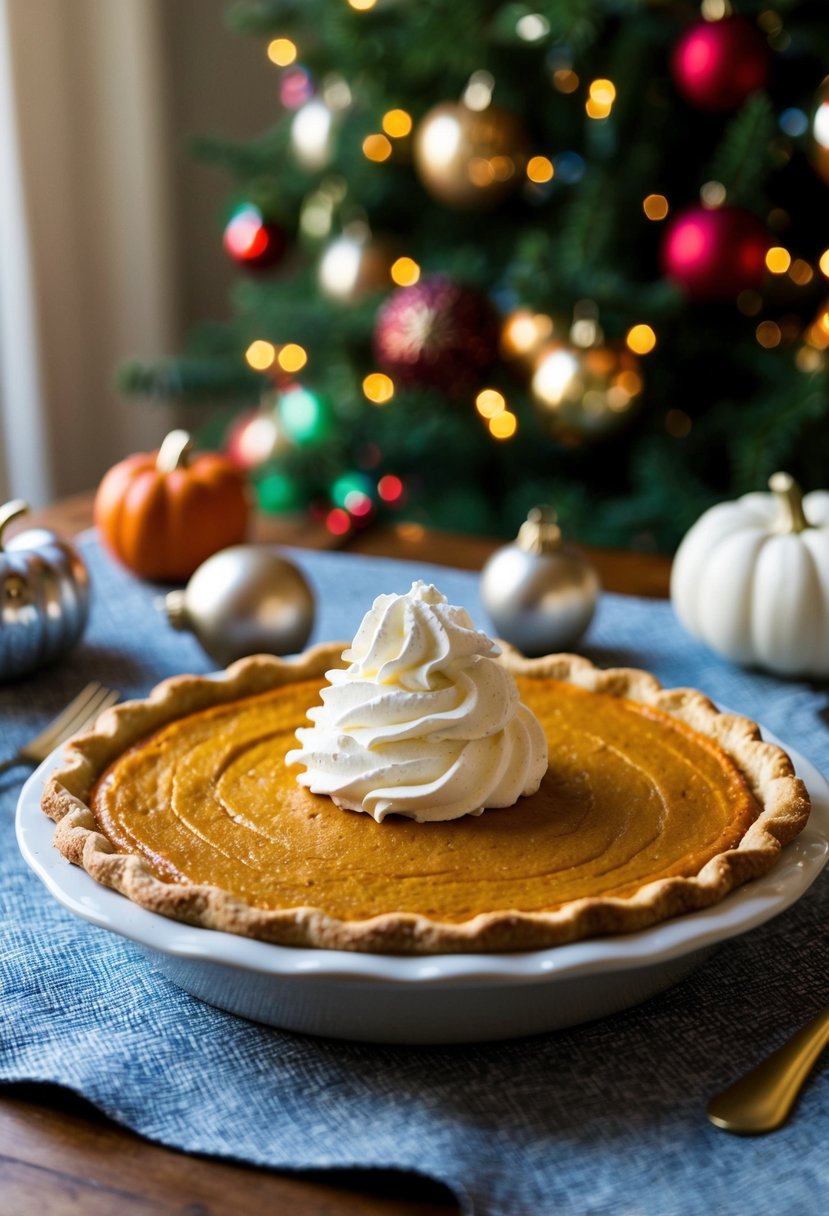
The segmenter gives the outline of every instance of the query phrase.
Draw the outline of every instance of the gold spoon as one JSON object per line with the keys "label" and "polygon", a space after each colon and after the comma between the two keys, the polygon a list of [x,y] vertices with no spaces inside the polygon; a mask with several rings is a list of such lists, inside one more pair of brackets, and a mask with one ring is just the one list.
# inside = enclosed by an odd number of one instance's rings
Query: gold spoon
{"label": "gold spoon", "polygon": [[748,1135],[773,1131],[782,1125],[790,1113],[799,1092],[810,1071],[829,1041],[829,1007],[820,1013],[783,1046],[752,1070],[710,1101],[707,1110],[708,1117],[716,1126],[731,1132]]}

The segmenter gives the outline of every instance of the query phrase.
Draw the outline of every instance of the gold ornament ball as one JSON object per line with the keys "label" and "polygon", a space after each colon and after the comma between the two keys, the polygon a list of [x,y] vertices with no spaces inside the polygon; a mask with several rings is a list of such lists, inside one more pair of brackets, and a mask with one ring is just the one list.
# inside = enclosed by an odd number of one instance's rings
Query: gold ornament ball
{"label": "gold ornament ball", "polygon": [[310,635],[314,619],[314,598],[306,579],[299,569],[266,545],[249,544],[229,547],[206,560],[192,575],[185,589],[171,592],[163,600],[169,623],[176,629],[193,632],[208,655],[223,667],[240,658],[257,653],[280,655],[297,653],[303,649]]}
{"label": "gold ornament ball", "polygon": [[340,303],[351,303],[369,294],[387,289],[391,283],[390,269],[395,256],[388,242],[368,236],[353,236],[346,233],[328,243],[321,257],[318,268],[318,281],[321,292],[328,298]]}
{"label": "gold ornament ball", "polygon": [[536,415],[543,429],[560,443],[575,445],[585,442],[599,442],[615,434],[631,419],[641,401],[643,382],[638,359],[626,349],[602,345],[584,349],[558,341],[546,347],[538,358],[532,380],[532,386]]}
{"label": "gold ornament ball", "polygon": [[482,571],[480,587],[482,602],[492,621],[499,637],[530,657],[568,649],[578,641],[592,620],[600,591],[598,575],[588,560],[564,544],[554,509],[546,505],[533,507],[514,542],[500,548],[489,558]]}
{"label": "gold ornament ball", "polygon": [[414,143],[414,165],[422,184],[434,198],[449,207],[460,210],[484,210],[495,206],[522,184],[527,161],[527,142],[523,126],[513,114],[493,106],[478,112],[461,103],[443,102],[433,107],[423,118],[416,129]]}

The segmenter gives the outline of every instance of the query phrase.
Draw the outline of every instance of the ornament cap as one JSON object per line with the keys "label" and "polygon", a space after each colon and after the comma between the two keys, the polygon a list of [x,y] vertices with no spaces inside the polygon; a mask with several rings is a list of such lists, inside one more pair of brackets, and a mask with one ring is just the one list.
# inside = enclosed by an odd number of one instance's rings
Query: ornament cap
{"label": "ornament cap", "polygon": [[166,614],[169,624],[178,631],[189,631],[191,627],[187,605],[187,598],[185,590],[179,589],[168,592],[159,603]]}
{"label": "ornament cap", "polygon": [[166,474],[188,465],[190,454],[193,448],[193,442],[189,433],[182,429],[176,429],[167,434],[162,443],[156,458],[156,468],[159,473]]}
{"label": "ornament cap", "polygon": [[799,533],[811,527],[804,513],[802,491],[792,476],[785,472],[776,472],[769,480],[769,488],[777,497],[779,510],[778,517],[773,530],[779,534]]}
{"label": "ornament cap", "polygon": [[520,528],[516,542],[521,549],[534,554],[553,553],[562,547],[562,533],[557,521],[557,514],[554,508],[546,503],[533,507],[528,513],[527,519]]}
{"label": "ornament cap", "polygon": [[3,534],[6,528],[12,521],[30,510],[29,506],[23,499],[16,499],[10,501],[2,506],[0,506],[0,552],[3,548]]}

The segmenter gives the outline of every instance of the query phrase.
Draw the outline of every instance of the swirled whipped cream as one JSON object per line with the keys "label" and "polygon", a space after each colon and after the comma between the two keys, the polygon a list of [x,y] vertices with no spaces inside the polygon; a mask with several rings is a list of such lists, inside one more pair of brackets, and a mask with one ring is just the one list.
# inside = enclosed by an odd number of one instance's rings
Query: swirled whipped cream
{"label": "swirled whipped cream", "polygon": [[314,726],[297,729],[300,747],[287,752],[286,763],[306,766],[296,780],[315,793],[328,795],[339,806],[371,815],[379,822],[391,812],[423,821],[449,820],[491,808],[512,806],[520,796],[536,792],[547,767],[547,740],[535,715],[521,702],[513,675],[494,659],[501,652],[495,643],[476,628],[465,609],[452,606],[435,587],[418,580],[406,595],[380,595],[362,621],[351,647],[342,652],[348,668],[326,672],[329,683],[322,691],[322,705],[308,710]]}

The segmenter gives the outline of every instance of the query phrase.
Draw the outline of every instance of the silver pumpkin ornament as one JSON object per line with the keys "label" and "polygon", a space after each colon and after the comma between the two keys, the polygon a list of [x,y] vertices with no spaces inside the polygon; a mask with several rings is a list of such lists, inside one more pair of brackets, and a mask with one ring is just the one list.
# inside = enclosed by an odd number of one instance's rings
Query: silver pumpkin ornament
{"label": "silver pumpkin ornament", "polygon": [[531,510],[515,541],[497,550],[486,562],[481,575],[481,598],[499,636],[529,657],[568,649],[581,637],[592,620],[600,591],[600,582],[595,568],[582,555],[564,545],[555,512],[550,506],[538,506]]}
{"label": "silver pumpkin ornament", "polygon": [[65,654],[80,640],[86,625],[89,611],[90,583],[87,568],[75,548],[52,532],[44,529],[29,529],[5,541],[3,534],[10,522],[29,511],[28,505],[19,499],[0,506],[0,596],[3,602],[0,617],[0,681],[28,674]]}
{"label": "silver pumpkin ornament", "polygon": [[259,653],[285,655],[302,651],[313,627],[315,607],[313,594],[303,574],[292,564],[265,545],[246,544],[229,547],[213,555],[200,565],[183,590],[168,592],[163,602],[169,622],[176,629],[193,632],[207,654],[223,667],[242,657]]}

